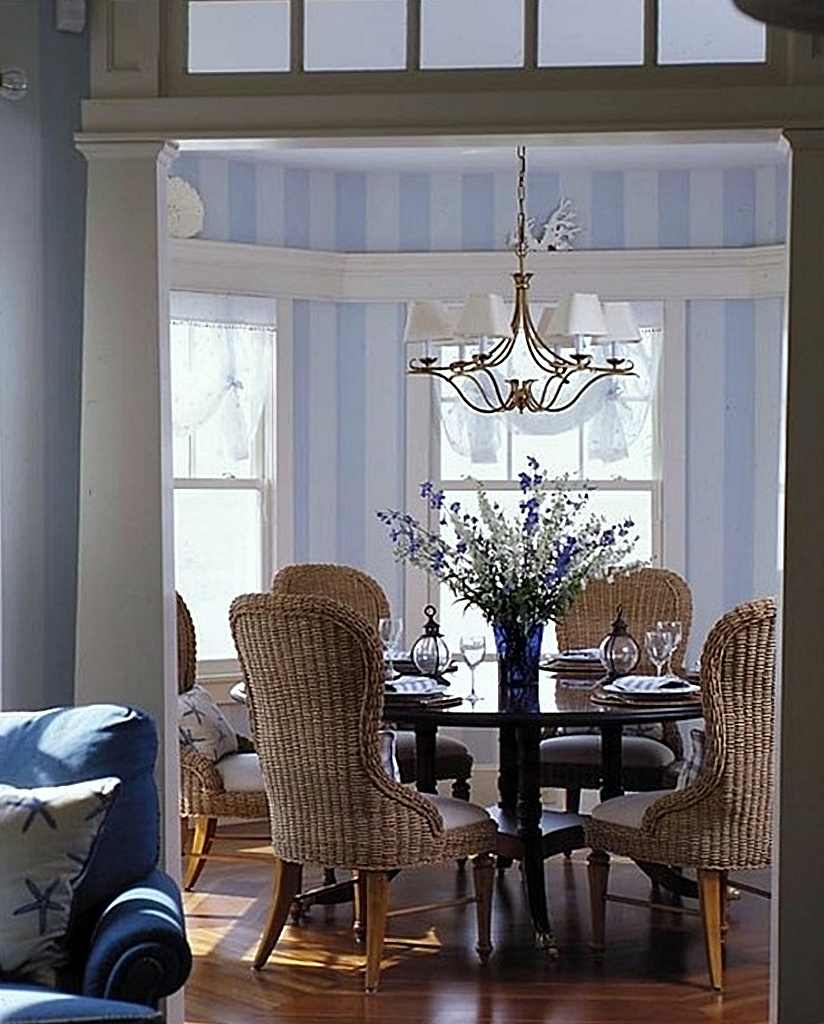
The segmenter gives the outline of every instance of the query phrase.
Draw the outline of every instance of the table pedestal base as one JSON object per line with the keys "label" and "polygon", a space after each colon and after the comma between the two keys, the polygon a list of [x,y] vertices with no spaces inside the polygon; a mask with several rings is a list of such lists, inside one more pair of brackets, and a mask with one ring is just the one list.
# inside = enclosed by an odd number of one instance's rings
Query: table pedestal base
{"label": "table pedestal base", "polygon": [[585,816],[569,812],[555,811],[543,807],[537,829],[524,834],[515,811],[497,806],[486,808],[498,825],[497,855],[503,858],[522,861],[529,908],[535,930],[535,945],[553,957],[558,956],[558,947],[551,929],[547,905],[544,877],[544,859],[567,851],[584,847],[584,830]]}

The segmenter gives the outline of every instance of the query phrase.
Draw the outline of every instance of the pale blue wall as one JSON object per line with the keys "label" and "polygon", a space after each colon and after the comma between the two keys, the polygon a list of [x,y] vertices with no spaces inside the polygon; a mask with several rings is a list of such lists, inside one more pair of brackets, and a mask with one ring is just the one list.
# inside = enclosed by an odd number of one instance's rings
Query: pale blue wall
{"label": "pale blue wall", "polygon": [[79,125],[79,98],[88,95],[88,36],[59,33],[54,28],[54,4],[26,0],[4,0],[0,7],[0,56],[4,65],[25,67],[31,90],[19,103],[0,101],[0,468],[0,558],[2,581],[0,704],[6,708],[40,707],[73,701],[77,551],[80,373],[83,298],[85,165],[71,138]]}
{"label": "pale blue wall", "polygon": [[[712,621],[734,603],[777,590],[778,474],[780,426],[782,303],[778,300],[690,301],[687,320],[687,446],[686,573],[694,592],[696,611],[690,657],[694,658]],[[389,304],[340,304],[296,302],[293,396],[297,419],[294,441],[295,560],[342,561],[367,568],[381,578],[395,603],[402,608],[402,578],[373,515],[380,506],[404,507],[404,407],[406,378],[401,344],[403,307]],[[334,173],[183,154],[172,169],[198,186],[207,208],[203,237],[335,251],[423,251],[504,248],[514,217],[512,174]],[[783,243],[786,233],[786,166],[546,170],[529,175],[527,193],[531,213],[542,220],[564,194],[574,199],[581,229],[574,248],[737,247]]]}

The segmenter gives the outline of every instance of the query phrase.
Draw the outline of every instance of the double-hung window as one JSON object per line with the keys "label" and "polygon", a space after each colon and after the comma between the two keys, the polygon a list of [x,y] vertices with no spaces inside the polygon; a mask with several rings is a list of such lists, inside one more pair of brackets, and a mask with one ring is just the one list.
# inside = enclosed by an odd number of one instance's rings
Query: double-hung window
{"label": "double-hung window", "polygon": [[251,297],[175,292],[171,295],[171,360],[174,460],[175,585],[188,604],[197,628],[199,666],[208,676],[230,671],[236,657],[228,623],[228,609],[234,595],[267,588],[273,562],[273,477],[272,436],[273,356],[275,333],[275,302]]}
{"label": "double-hung window", "polygon": [[[642,341],[627,348],[626,354],[632,359],[639,376],[632,378],[609,378],[591,387],[568,411],[558,413],[489,415],[473,414],[446,384],[434,390],[435,414],[430,460],[432,481],[445,492],[447,504],[457,499],[467,511],[474,507],[475,481],[483,481],[490,498],[515,514],[520,500],[519,473],[527,468],[527,458],[534,455],[544,471],[572,492],[588,492],[590,510],[603,514],[610,524],[632,517],[639,537],[632,558],[660,562],[662,546],[661,515],[660,433],[656,401],[663,314],[660,303],[633,303],[634,313],[641,327]],[[438,605],[443,635],[457,639],[462,633],[484,631],[486,627],[477,609],[456,604],[450,590],[443,585],[429,597]],[[551,646],[555,638],[549,629],[544,642]],[[487,650],[493,649],[490,632]]]}

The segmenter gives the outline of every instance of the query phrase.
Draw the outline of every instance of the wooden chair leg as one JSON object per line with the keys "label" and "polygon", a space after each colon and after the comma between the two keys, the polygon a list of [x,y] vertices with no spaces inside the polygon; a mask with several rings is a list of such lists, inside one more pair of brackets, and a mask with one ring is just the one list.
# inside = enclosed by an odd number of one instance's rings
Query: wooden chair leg
{"label": "wooden chair leg", "polygon": [[590,897],[592,929],[591,947],[593,951],[598,952],[603,951],[605,944],[605,921],[606,899],[610,867],[610,861],[609,854],[601,850],[593,850],[588,856],[588,876]]}
{"label": "wooden chair leg", "polygon": [[725,898],[724,873],[714,869],[698,869],[697,876],[699,895],[699,903],[704,934],[706,953],[711,985],[714,990],[721,991],[723,986],[723,964],[722,931]]}
{"label": "wooden chair leg", "polygon": [[477,928],[478,935],[476,949],[481,961],[485,963],[488,959],[492,951],[491,934],[491,909],[495,875],[495,859],[492,854],[485,854],[472,857],[473,873],[473,885],[476,902]]}
{"label": "wooden chair leg", "polygon": [[354,881],[354,899],[353,928],[355,940],[361,945],[365,942],[367,926],[367,895],[365,874],[356,871]]}
{"label": "wooden chair leg", "polygon": [[205,865],[205,859],[211,848],[217,825],[217,818],[212,816],[199,815],[195,817],[195,826],[183,874],[183,889],[188,891],[193,889]]}
{"label": "wooden chair leg", "polygon": [[386,872],[369,871],[364,873],[366,880],[366,970],[365,989],[367,993],[375,992],[378,986],[385,935],[389,893],[389,879]]}
{"label": "wooden chair leg", "polygon": [[267,919],[264,928],[253,963],[253,968],[258,971],[265,965],[280,936],[301,881],[302,865],[275,858],[273,888]]}

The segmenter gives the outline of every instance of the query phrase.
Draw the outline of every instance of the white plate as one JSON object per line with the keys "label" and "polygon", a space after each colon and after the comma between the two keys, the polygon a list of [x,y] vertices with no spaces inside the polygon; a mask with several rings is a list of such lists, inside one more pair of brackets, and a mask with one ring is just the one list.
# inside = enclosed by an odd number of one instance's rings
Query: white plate
{"label": "white plate", "polygon": [[387,695],[400,695],[443,694],[448,693],[448,688],[431,678],[422,676],[401,676],[387,683],[385,690]]}
{"label": "white plate", "polygon": [[[647,699],[659,699],[664,700],[668,698],[694,695],[700,692],[700,687],[678,677],[667,677],[660,679],[654,676],[640,676],[636,675],[621,677],[603,686],[604,692],[625,695],[641,696]],[[673,685],[662,685],[669,682]]]}

